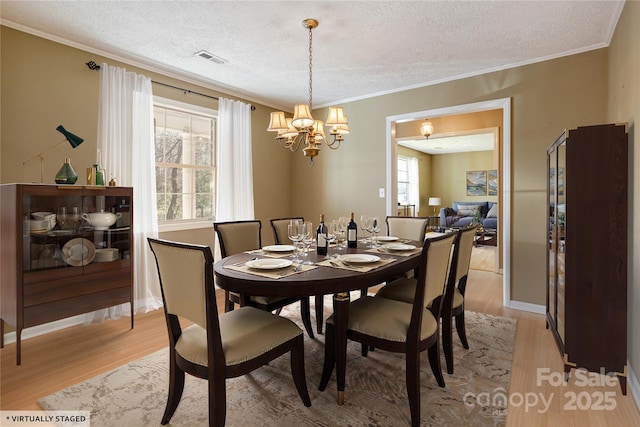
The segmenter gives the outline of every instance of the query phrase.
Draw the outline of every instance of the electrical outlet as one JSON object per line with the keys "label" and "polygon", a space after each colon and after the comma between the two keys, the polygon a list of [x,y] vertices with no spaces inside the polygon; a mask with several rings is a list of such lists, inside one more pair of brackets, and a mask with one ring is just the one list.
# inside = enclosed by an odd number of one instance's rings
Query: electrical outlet
{"label": "electrical outlet", "polygon": [[384,198],[385,196],[385,189],[383,188],[379,188],[379,196],[380,198]]}

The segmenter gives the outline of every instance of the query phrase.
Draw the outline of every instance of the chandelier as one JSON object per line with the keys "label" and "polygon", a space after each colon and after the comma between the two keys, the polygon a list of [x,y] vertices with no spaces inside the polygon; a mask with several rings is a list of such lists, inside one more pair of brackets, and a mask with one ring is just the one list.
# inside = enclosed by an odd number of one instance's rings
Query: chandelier
{"label": "chandelier", "polygon": [[[310,158],[310,165],[313,165],[313,158],[319,154],[320,146],[324,144],[331,149],[338,149],[343,139],[343,135],[349,133],[348,122],[342,107],[330,107],[326,122],[316,120],[311,116],[312,104],[312,30],[318,26],[319,22],[314,19],[305,19],[302,23],[303,27],[309,30],[309,103],[295,105],[293,118],[285,118],[284,112],[272,112],[267,130],[277,132],[276,140],[285,148],[295,152],[302,146],[303,155]],[[324,129],[325,124],[330,128],[329,132],[330,138],[326,136]]]}

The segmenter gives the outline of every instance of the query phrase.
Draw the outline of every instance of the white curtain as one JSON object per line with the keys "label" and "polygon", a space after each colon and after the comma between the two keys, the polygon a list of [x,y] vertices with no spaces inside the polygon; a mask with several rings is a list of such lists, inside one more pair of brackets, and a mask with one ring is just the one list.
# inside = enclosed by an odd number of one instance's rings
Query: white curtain
{"label": "white curtain", "polygon": [[[98,156],[104,169],[106,182],[114,176],[120,186],[133,187],[133,231],[134,305],[136,312],[145,312],[162,307],[162,298],[154,258],[148,247],[147,237],[158,237],[156,196],[155,187],[155,157],[152,90],[150,78],[102,63],[100,70],[100,94],[98,132]],[[129,304],[123,305],[87,314],[85,323],[106,318],[115,318],[122,314],[130,314]]]}
{"label": "white curtain", "polygon": [[420,209],[420,202],[419,179],[419,168],[418,159],[414,157],[408,157],[408,182],[409,180],[408,194],[409,204],[415,205],[415,215],[417,216]]}
{"label": "white curtain", "polygon": [[251,116],[250,105],[239,101],[220,98],[219,103],[216,149],[217,166],[216,211],[216,222],[226,221],[254,219],[253,176],[251,142]]}

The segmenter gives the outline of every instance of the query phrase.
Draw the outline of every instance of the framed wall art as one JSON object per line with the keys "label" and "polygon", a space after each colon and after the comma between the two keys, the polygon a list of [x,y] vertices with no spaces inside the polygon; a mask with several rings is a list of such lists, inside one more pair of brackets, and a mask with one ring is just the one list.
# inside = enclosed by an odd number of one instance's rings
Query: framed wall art
{"label": "framed wall art", "polygon": [[467,196],[487,196],[487,172],[484,170],[480,171],[466,171],[466,192]]}

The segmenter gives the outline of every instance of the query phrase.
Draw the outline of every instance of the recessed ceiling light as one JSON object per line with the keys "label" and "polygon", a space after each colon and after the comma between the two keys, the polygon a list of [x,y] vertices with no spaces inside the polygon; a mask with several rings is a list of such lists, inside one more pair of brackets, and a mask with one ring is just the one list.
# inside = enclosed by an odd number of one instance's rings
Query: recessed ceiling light
{"label": "recessed ceiling light", "polygon": [[226,63],[229,62],[225,59],[211,53],[204,50],[202,50],[195,53],[194,54],[194,55],[221,65]]}

